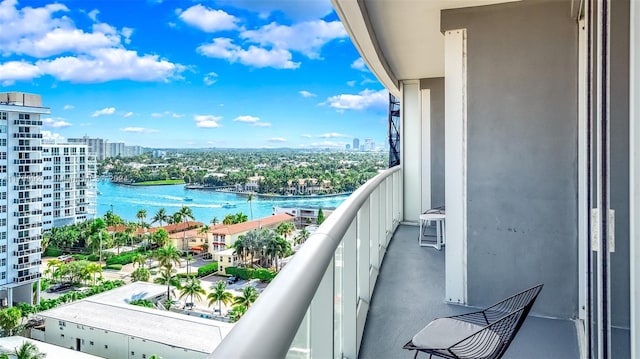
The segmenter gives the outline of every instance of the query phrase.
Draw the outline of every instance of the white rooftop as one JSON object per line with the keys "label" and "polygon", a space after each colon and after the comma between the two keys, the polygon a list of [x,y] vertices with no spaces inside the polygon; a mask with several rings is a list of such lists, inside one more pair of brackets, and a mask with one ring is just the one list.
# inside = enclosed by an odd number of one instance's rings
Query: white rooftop
{"label": "white rooftop", "polygon": [[21,346],[25,342],[30,342],[36,345],[39,351],[46,354],[46,358],[84,359],[99,359],[100,357],[76,351],[62,347],[19,336],[13,336],[9,337],[0,338],[0,352],[5,353],[13,353],[15,349]]}
{"label": "white rooftop", "polygon": [[[133,299],[144,298],[150,298],[167,291],[165,286],[142,282],[135,282],[128,285],[94,296],[39,313],[40,316],[123,334],[176,347],[204,353],[211,353],[228,333],[234,324],[161,310],[126,304]],[[176,333],[188,333],[188,335],[176,335]]]}

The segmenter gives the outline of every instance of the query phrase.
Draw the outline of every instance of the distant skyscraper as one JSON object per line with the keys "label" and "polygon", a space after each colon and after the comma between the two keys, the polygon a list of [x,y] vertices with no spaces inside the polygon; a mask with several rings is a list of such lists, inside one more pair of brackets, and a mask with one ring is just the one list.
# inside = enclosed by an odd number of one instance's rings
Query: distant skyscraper
{"label": "distant skyscraper", "polygon": [[50,109],[42,106],[41,96],[18,92],[0,93],[0,200],[0,275],[0,301],[3,306],[11,306],[16,302],[33,303],[33,286],[36,292],[36,299],[39,303],[40,285],[32,286],[40,279],[43,197],[42,193],[43,183],[42,137],[41,130],[42,124],[41,115],[50,115]]}
{"label": "distant skyscraper", "polygon": [[350,150],[351,146],[350,144],[346,144],[346,149],[347,151]]}
{"label": "distant skyscraper", "polygon": [[360,143],[358,138],[354,138],[353,141],[353,150],[358,150],[360,147]]}
{"label": "distant skyscraper", "polygon": [[364,140],[364,150],[367,151],[375,151],[375,143],[373,139],[369,138],[368,138]]}
{"label": "distant skyscraper", "polygon": [[82,143],[87,145],[91,154],[95,155],[97,160],[100,161],[110,156],[108,152],[107,147],[108,140],[100,138],[90,138],[86,135],[81,138],[69,138],[68,141],[70,143]]}

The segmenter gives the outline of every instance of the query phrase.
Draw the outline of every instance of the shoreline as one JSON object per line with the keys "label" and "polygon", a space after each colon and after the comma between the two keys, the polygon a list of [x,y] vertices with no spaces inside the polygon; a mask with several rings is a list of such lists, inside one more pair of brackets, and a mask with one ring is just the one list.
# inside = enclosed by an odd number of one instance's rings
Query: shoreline
{"label": "shoreline", "polygon": [[248,195],[252,195],[256,197],[270,198],[287,199],[297,199],[320,198],[325,198],[338,197],[352,194],[354,192],[346,192],[333,194],[315,195],[290,195],[268,194],[263,194],[252,192],[244,192],[229,190],[223,190],[218,188],[204,187],[189,187],[185,186],[185,189],[192,190],[196,190],[213,191],[223,193],[227,193],[234,194],[239,196],[248,197]]}

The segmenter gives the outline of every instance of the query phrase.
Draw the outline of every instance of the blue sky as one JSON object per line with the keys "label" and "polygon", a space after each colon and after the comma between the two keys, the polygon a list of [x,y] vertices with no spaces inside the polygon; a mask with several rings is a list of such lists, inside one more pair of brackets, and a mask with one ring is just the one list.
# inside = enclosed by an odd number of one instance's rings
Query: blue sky
{"label": "blue sky", "polygon": [[385,142],[388,94],[363,63],[328,0],[222,0],[218,1],[134,0],[84,1],[80,0],[30,1],[0,0],[0,91],[19,91],[42,94],[44,106],[51,108],[51,116],[44,119],[44,135],[55,138],[80,137],[84,135],[150,147],[290,148],[343,148],[355,138],[372,138],[379,146]]}

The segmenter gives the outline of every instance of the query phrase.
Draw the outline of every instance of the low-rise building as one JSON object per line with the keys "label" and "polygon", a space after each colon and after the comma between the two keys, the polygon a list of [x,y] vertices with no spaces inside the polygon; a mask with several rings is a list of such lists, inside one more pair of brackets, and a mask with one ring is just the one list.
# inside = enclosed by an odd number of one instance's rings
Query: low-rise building
{"label": "low-rise building", "polygon": [[129,304],[132,300],[141,299],[156,300],[166,294],[166,286],[143,282],[135,282],[125,286],[39,313],[44,320],[44,330],[32,330],[32,338],[48,343],[110,359],[135,359],[148,358],[153,354],[165,358],[204,358],[213,351],[230,330],[234,324],[164,310],[144,307]]}
{"label": "low-rise building", "polygon": [[225,268],[235,266],[238,260],[238,257],[233,248],[221,251],[215,253],[215,259],[218,263],[218,274],[226,274]]}
{"label": "low-rise building", "polygon": [[220,224],[214,226],[210,228],[209,232],[212,236],[211,243],[208,250],[213,254],[219,251],[229,249],[235,242],[239,236],[243,235],[250,231],[255,229],[268,228],[274,229],[282,223],[287,222],[293,223],[294,219],[294,216],[288,213],[280,213],[254,220],[230,225]]}

